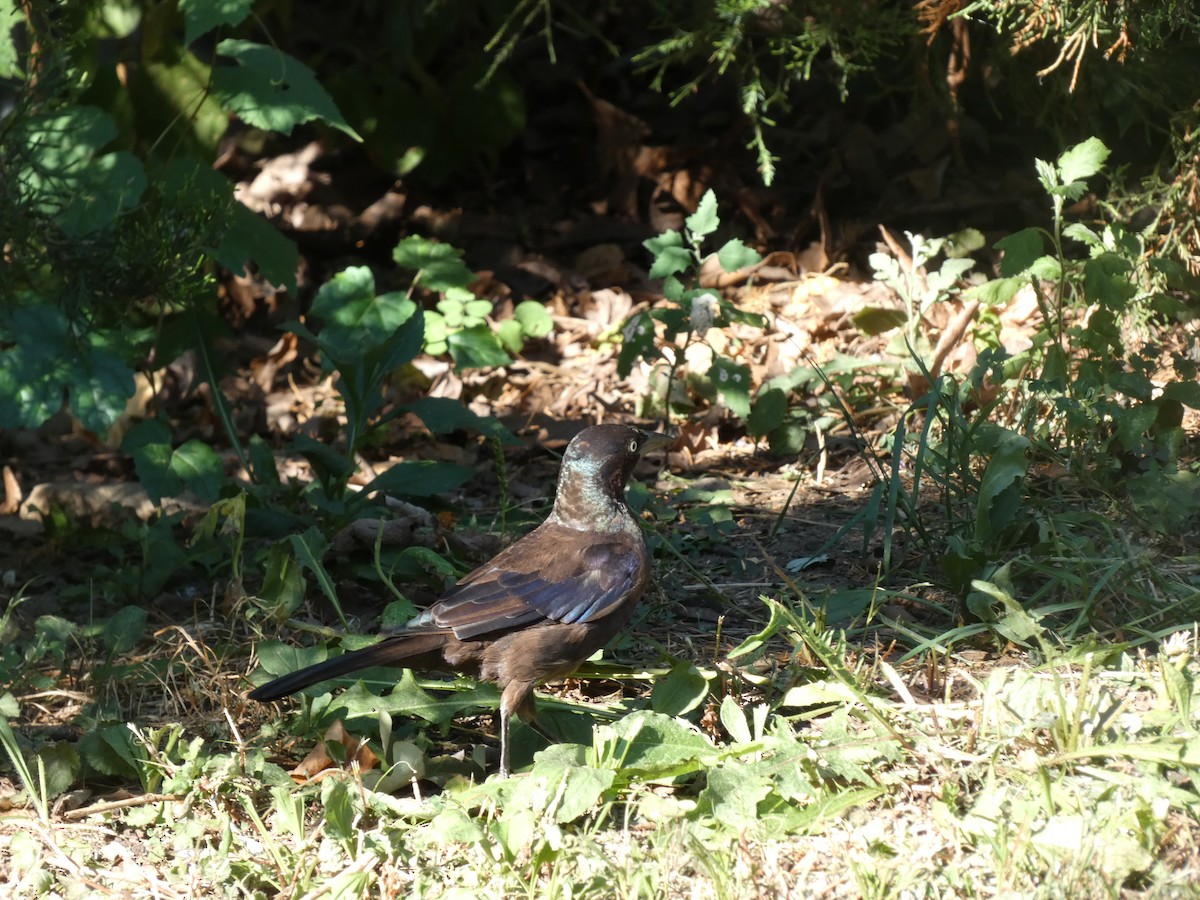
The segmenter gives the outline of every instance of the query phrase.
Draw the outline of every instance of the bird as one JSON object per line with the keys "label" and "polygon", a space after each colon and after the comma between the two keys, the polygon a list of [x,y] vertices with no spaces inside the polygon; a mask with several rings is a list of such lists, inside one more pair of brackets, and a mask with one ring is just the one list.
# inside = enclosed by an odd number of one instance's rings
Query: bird
{"label": "bird", "polygon": [[642,454],[672,444],[675,436],[623,424],[600,424],[584,428],[571,440],[563,454],[552,511],[543,523],[458,581],[446,594],[399,629],[382,633],[381,641],[291,673],[254,689],[248,696],[255,701],[274,701],[322,681],[374,666],[453,671],[499,686],[501,693],[499,712],[500,778],[510,776],[509,741],[511,715],[533,724],[536,715],[534,689],[540,684],[569,674],[624,629],[650,580],[650,556],[639,524],[625,503],[624,491]]}

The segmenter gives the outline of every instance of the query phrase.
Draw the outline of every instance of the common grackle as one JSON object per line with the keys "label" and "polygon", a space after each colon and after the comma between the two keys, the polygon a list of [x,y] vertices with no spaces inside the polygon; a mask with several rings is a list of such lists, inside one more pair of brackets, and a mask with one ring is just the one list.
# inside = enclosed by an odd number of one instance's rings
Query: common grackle
{"label": "common grackle", "polygon": [[498,685],[502,691],[500,707],[500,775],[509,775],[509,725],[512,712],[531,722],[535,714],[534,689],[539,683],[568,674],[606,644],[628,621],[649,580],[649,558],[640,528],[624,502],[624,489],[641,454],[672,442],[669,436],[624,425],[599,425],[585,428],[569,443],[562,461],[553,510],[544,523],[462,579],[447,594],[400,629],[385,633],[379,642],[284,676],[250,692],[249,698],[269,702],[321,681],[373,666],[400,666],[415,669],[452,670]]}

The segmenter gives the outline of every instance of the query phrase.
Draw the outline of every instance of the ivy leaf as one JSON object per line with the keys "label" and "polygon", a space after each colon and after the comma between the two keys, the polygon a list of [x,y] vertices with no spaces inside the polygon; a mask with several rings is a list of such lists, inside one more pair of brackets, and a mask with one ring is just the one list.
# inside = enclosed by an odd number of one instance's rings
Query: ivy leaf
{"label": "ivy leaf", "polygon": [[225,107],[252,126],[289,135],[298,124],[320,119],[361,143],[362,139],[345,120],[329,95],[317,80],[312,70],[296,59],[271,47],[243,40],[225,39],[217,45],[217,54],[235,59],[237,66],[214,68],[212,77],[214,94]]}

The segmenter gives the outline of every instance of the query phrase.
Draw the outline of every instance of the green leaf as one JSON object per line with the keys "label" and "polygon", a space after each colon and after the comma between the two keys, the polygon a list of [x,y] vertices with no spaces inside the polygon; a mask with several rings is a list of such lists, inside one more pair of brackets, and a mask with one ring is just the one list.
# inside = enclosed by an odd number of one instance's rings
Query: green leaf
{"label": "green leaf", "polygon": [[713,746],[698,730],[679,719],[648,710],[642,710],[630,714],[610,725],[598,725],[594,731],[598,754],[605,749],[622,771],[649,779],[667,777],[697,769],[696,761],[712,754]]}
{"label": "green leaf", "polygon": [[475,474],[472,468],[451,463],[427,460],[398,462],[371,481],[364,490],[368,492],[379,491],[395,496],[410,497],[426,497],[444,494],[461,486]]}
{"label": "green leaf", "polygon": [[348,125],[332,100],[310,69],[298,60],[271,47],[243,40],[225,39],[217,45],[217,54],[235,59],[237,66],[213,69],[213,93],[224,106],[252,126],[289,135],[296,126],[312,120],[321,120],[361,142],[362,138]]}
{"label": "green leaf", "polygon": [[675,664],[667,675],[656,680],[651,694],[651,706],[654,711],[672,716],[682,716],[698,707],[708,695],[708,682],[699,671],[694,663],[682,661]]}
{"label": "green leaf", "polygon": [[497,336],[485,325],[481,325],[451,333],[447,337],[448,350],[455,363],[456,372],[467,369],[500,367],[511,364],[513,360],[504,350]]}
{"label": "green leaf", "polygon": [[1176,401],[1191,408],[1200,410],[1200,382],[1194,381],[1177,381],[1167,384],[1163,391],[1163,398]]}
{"label": "green leaf", "polygon": [[393,259],[400,267],[417,271],[416,281],[429,290],[440,293],[454,287],[465,288],[475,280],[475,276],[462,260],[462,252],[453,247],[415,234],[401,240],[393,250]]}
{"label": "green leaf", "polygon": [[259,605],[273,621],[283,622],[298,609],[304,598],[305,582],[301,568],[291,551],[290,542],[279,542],[271,546],[267,554],[262,588],[259,593]]}
{"label": "green leaf", "polygon": [[329,655],[326,647],[322,645],[307,647],[301,647],[277,641],[268,641],[257,644],[256,651],[260,665],[260,671],[269,677],[252,679],[258,684],[325,661]]}
{"label": "green leaf", "polygon": [[1058,159],[1058,166],[1063,184],[1086,180],[1101,170],[1110,152],[1104,143],[1096,137],[1092,137],[1065,151]]}
{"label": "green leaf", "polygon": [[125,724],[115,724],[85,733],[78,745],[80,758],[86,766],[104,775],[140,780],[142,765],[135,751],[132,734]]}
{"label": "green leaf", "polygon": [[762,257],[758,252],[739,239],[731,239],[717,251],[718,261],[725,272],[734,272],[740,269],[761,263]]}
{"label": "green leaf", "polygon": [[718,205],[714,190],[709,189],[703,196],[695,212],[686,218],[685,224],[692,238],[698,240],[714,232],[719,226]]}
{"label": "green leaf", "polygon": [[182,483],[178,475],[171,470],[171,435],[169,427],[163,422],[156,420],[146,420],[131,427],[122,440],[121,451],[132,457],[136,474],[140,483],[155,504],[159,504],[164,497],[178,496],[182,489]]}
{"label": "green leaf", "polygon": [[1029,283],[1028,277],[1009,277],[996,279],[966,290],[963,295],[965,299],[977,299],[986,306],[1001,307],[1007,304],[1023,286]]}
{"label": "green leaf", "polygon": [[5,691],[0,697],[0,718],[14,718],[19,715],[19,705],[11,692]]}
{"label": "green leaf", "polygon": [[1024,229],[997,241],[994,247],[1004,253],[1000,266],[1000,275],[1005,278],[1023,274],[1043,254],[1044,238],[1041,229],[1031,227]]}
{"label": "green leaf", "polygon": [[713,821],[736,832],[741,832],[759,825],[758,804],[772,792],[772,782],[770,778],[753,767],[725,764],[707,772],[705,786],[698,799],[698,809]]}
{"label": "green leaf", "polygon": [[237,26],[250,15],[254,0],[179,0],[178,9],[185,14],[185,44],[189,45],[197,38],[220,25]]}
{"label": "green leaf", "polygon": [[855,326],[865,335],[872,336],[881,334],[904,325],[907,321],[907,315],[904,310],[892,308],[867,306],[852,315],[852,320]]}
{"label": "green leaf", "polygon": [[498,419],[478,415],[458,400],[440,397],[425,397],[401,407],[402,411],[412,413],[419,417],[428,429],[435,434],[448,434],[459,430],[474,431],[499,440],[512,447],[521,443]]}
{"label": "green leaf", "polygon": [[[40,760],[45,776],[45,793],[47,798],[55,798],[69,790],[78,778],[82,767],[80,756],[72,745],[64,741],[59,741],[40,748],[35,755],[37,760]],[[32,769],[37,772],[36,763]]]}
{"label": "green leaf", "polygon": [[110,654],[114,656],[126,653],[134,648],[144,633],[147,621],[147,613],[145,609],[133,606],[125,606],[108,619],[103,630],[103,642]]}
{"label": "green leaf", "polygon": [[225,482],[224,467],[220,456],[208,445],[193,438],[180,446],[172,455],[170,465],[171,469],[191,491],[204,500],[211,501],[216,500]]}
{"label": "green leaf", "polygon": [[753,738],[744,710],[740,707],[732,695],[727,694],[722,701],[719,712],[719,717],[722,725],[732,740],[737,743],[746,744],[751,742]]}
{"label": "green leaf", "polygon": [[331,578],[322,561],[324,555],[329,548],[329,543],[318,527],[314,525],[301,534],[292,534],[289,539],[296,559],[302,566],[313,572],[321,589],[334,608],[341,622],[345,625],[346,619]]}
{"label": "green leaf", "polygon": [[24,21],[23,15],[17,8],[15,0],[0,0],[0,79],[10,79],[17,80],[22,79],[24,74],[20,68],[18,54],[13,38],[13,30]]}
{"label": "green leaf", "polygon": [[974,228],[967,228],[946,236],[943,251],[945,256],[951,259],[964,257],[984,247],[986,243],[986,239],[982,232]]}
{"label": "green leaf", "polygon": [[660,355],[655,342],[656,331],[653,318],[647,312],[641,312],[630,318],[622,329],[623,340],[618,359],[618,374],[623,378],[630,374],[634,360],[656,358]]}
{"label": "green leaf", "polygon": [[714,357],[714,362],[709,375],[721,398],[729,409],[740,419],[744,419],[750,414],[750,401],[749,394],[751,383],[751,373],[749,367],[737,364],[723,357]]}
{"label": "green leaf", "polygon": [[262,276],[270,284],[283,286],[294,295],[296,290],[296,275],[299,262],[299,252],[295,243],[284,235],[262,216],[237,203],[232,209],[231,222],[216,251],[217,262],[237,274],[243,273],[246,262],[251,260],[256,263]]}
{"label": "green leaf", "polygon": [[691,250],[685,246],[682,234],[677,231],[670,231],[646,240],[643,245],[654,255],[649,277],[656,278],[665,278],[688,269],[695,261]]}
{"label": "green leaf", "polygon": [[524,346],[524,337],[519,323],[514,319],[506,319],[496,324],[495,332],[503,348],[511,354],[518,354]]}
{"label": "green leaf", "polygon": [[134,390],[133,372],[119,357],[104,346],[107,333],[93,329],[85,338],[76,338],[64,314],[49,305],[18,307],[8,311],[0,310],[0,427],[36,427],[60,410],[64,388],[69,392],[71,407],[83,425],[94,432],[103,433],[124,411],[126,403]]}
{"label": "green leaf", "polygon": [[99,156],[73,171],[70,186],[64,188],[64,195],[70,198],[57,215],[56,221],[66,234],[73,237],[82,237],[99,231],[110,225],[123,213],[137,206],[149,184],[141,161],[125,150]]}
{"label": "green leaf", "polygon": [[983,544],[998,535],[1014,521],[1019,510],[1021,484],[1029,467],[1028,451],[1032,444],[1025,436],[994,425],[991,437],[995,445],[981,481],[977,501],[975,538]]}
{"label": "green leaf", "polygon": [[782,424],[788,408],[787,394],[779,388],[770,388],[759,393],[754,402],[752,410],[746,420],[747,431],[755,438],[761,438],[772,432]]}
{"label": "green leaf", "polygon": [[522,333],[529,338],[543,338],[552,333],[554,326],[553,318],[542,303],[531,300],[525,300],[517,305],[512,316],[520,324]]}

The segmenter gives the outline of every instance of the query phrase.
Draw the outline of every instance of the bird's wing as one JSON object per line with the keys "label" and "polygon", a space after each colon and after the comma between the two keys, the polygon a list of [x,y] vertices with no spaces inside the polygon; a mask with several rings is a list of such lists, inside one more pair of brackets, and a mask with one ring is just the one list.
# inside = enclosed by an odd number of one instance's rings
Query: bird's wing
{"label": "bird's wing", "polygon": [[465,640],[495,632],[547,620],[563,623],[588,623],[608,615],[640,588],[646,572],[645,550],[640,538],[621,534],[592,537],[580,547],[580,533],[556,534],[556,530],[543,530],[515,544],[491,562],[466,576],[456,588],[409,625],[433,626],[451,629],[457,638]]}

